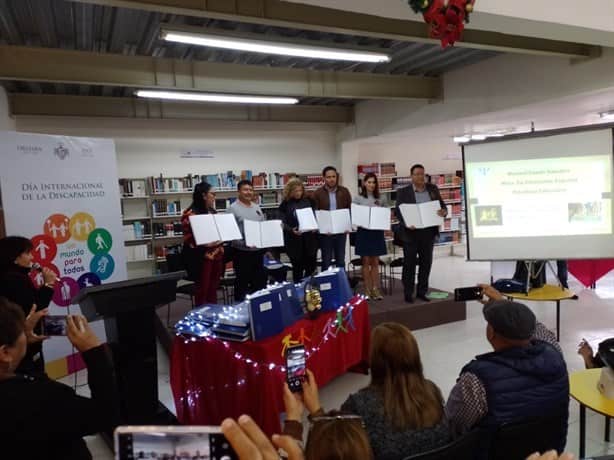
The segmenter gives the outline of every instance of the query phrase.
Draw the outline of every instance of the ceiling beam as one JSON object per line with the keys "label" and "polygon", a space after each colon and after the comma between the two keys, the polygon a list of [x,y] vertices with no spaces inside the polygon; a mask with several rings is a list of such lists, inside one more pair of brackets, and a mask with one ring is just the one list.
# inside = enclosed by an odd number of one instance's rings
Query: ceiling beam
{"label": "ceiling beam", "polygon": [[167,101],[154,101],[135,98],[64,95],[37,95],[26,93],[15,93],[9,95],[11,114],[15,116],[54,116],[99,117],[147,119],[178,119],[211,120],[281,122],[352,123],[354,114],[353,107],[306,105],[288,106],[265,106],[188,103],[175,103]]}
{"label": "ceiling beam", "polygon": [[0,46],[0,79],[9,80],[96,85],[159,89],[283,96],[366,99],[437,99],[442,97],[442,81],[437,78],[324,71],[196,61],[189,61],[141,56],[130,56],[44,48],[9,46]]}
{"label": "ceiling beam", "polygon": [[[209,18],[336,33],[366,36],[405,41],[439,44],[438,40],[429,39],[426,23],[420,21],[412,21],[388,18],[309,5],[285,2],[281,0],[112,0],[69,0],[76,2],[153,11],[167,13]],[[567,42],[471,29],[465,29],[463,39],[454,46],[513,53],[562,56],[574,58],[592,58],[601,54],[601,47],[579,43]]]}

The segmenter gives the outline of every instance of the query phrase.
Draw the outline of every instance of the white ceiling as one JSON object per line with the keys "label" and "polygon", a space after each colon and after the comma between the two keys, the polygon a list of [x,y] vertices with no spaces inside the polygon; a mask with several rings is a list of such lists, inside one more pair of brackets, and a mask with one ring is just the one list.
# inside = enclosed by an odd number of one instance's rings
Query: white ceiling
{"label": "white ceiling", "polygon": [[[486,30],[526,36],[614,47],[614,2],[610,0],[590,0],[590,7],[580,8],[578,0],[505,0],[476,0],[475,12],[471,15],[471,22],[467,27],[471,29]],[[284,0],[289,2],[300,3],[397,19],[419,21],[421,17],[413,13],[406,0]]]}

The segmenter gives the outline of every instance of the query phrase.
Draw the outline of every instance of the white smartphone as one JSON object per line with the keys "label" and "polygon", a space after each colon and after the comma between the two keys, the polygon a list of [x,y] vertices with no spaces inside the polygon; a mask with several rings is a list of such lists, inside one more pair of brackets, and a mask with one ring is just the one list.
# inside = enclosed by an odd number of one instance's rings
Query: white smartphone
{"label": "white smartphone", "polygon": [[239,460],[218,426],[121,426],[116,429],[114,438],[115,446],[115,460],[153,459],[158,460]]}

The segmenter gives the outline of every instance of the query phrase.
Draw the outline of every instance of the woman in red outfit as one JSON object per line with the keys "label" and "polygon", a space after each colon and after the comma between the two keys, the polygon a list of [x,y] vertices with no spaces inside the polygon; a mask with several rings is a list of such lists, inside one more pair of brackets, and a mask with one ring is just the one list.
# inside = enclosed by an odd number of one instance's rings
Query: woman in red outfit
{"label": "woman in red outfit", "polygon": [[215,206],[215,192],[212,186],[206,182],[201,182],[194,187],[192,204],[183,212],[182,219],[184,238],[183,250],[189,277],[196,282],[195,301],[196,305],[201,305],[205,303],[217,303],[217,290],[224,268],[223,258],[225,253],[221,240],[201,246],[197,246],[194,239],[189,219],[191,215],[216,213]]}

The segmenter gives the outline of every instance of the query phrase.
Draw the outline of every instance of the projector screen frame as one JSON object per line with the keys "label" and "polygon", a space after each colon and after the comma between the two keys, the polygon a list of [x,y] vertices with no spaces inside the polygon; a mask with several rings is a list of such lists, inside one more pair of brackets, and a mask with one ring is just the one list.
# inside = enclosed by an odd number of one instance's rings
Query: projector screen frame
{"label": "projector screen frame", "polygon": [[[570,134],[593,131],[603,131],[610,130],[612,135],[612,143],[611,147],[612,163],[614,167],[614,123],[605,123],[597,125],[581,126],[539,131],[534,131],[491,138],[479,141],[471,141],[467,143],[461,144],[462,165],[464,188],[464,197],[463,195],[466,232],[466,252],[468,261],[515,261],[520,259],[518,258],[471,258],[470,239],[469,212],[467,186],[466,163],[466,158],[465,147],[493,143],[498,143],[528,139],[552,137],[566,134]],[[566,257],[565,260],[584,259],[580,257]],[[523,260],[543,260],[543,258],[523,258]],[[608,259],[613,257],[603,257],[600,259]],[[588,257],[591,259],[598,259],[595,257]]]}

